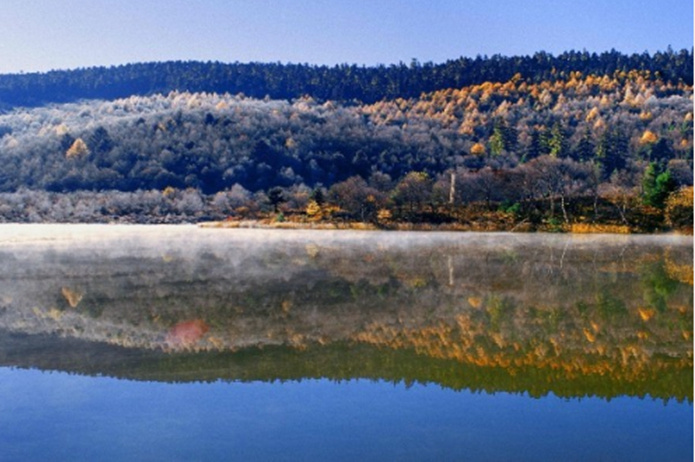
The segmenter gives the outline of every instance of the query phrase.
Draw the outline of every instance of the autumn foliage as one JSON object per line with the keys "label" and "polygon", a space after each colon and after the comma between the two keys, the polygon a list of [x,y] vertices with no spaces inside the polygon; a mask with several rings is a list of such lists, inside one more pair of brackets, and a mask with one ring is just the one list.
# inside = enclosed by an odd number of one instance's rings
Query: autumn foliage
{"label": "autumn foliage", "polygon": [[[0,186],[0,221],[138,221],[155,222],[254,219],[323,222],[364,222],[386,226],[404,226],[408,223],[476,229],[518,229],[566,230],[575,224],[623,226],[639,232],[684,227],[683,219],[666,220],[664,210],[669,194],[693,183],[692,81],[673,70],[684,56],[672,54],[651,66],[594,68],[578,64],[579,55],[568,54],[548,70],[540,63],[555,59],[538,54],[538,65],[468,80],[462,84],[412,93],[395,85],[379,97],[349,101],[319,97],[320,91],[291,99],[254,98],[218,92],[175,91],[20,110],[11,109],[0,115],[0,153],[5,161]],[[435,68],[416,64],[401,73],[424,76]],[[492,58],[474,66],[509,65],[511,61]],[[308,206],[313,193],[320,192],[326,202]],[[389,77],[399,68],[368,71]],[[371,82],[377,88],[382,81],[375,77]],[[595,57],[583,56],[585,65]]]}

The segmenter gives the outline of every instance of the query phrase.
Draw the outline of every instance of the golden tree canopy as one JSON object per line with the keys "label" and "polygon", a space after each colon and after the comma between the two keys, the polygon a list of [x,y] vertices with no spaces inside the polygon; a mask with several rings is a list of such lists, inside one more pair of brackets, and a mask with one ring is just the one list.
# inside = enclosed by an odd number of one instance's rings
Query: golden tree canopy
{"label": "golden tree canopy", "polygon": [[484,155],[486,152],[485,146],[481,143],[475,143],[471,148],[470,153],[473,155]]}
{"label": "golden tree canopy", "polygon": [[588,123],[596,119],[600,114],[600,113],[597,107],[593,107],[589,112],[586,117],[585,119]]}
{"label": "golden tree canopy", "polygon": [[649,130],[645,130],[639,141],[641,145],[651,144],[655,143],[658,139],[658,136],[653,132]]}
{"label": "golden tree canopy", "polygon": [[320,205],[316,201],[312,199],[307,203],[306,210],[306,214],[310,219],[319,220],[322,218],[322,211]]}
{"label": "golden tree canopy", "polygon": [[68,159],[72,158],[76,158],[83,157],[89,154],[89,150],[85,142],[81,138],[77,138],[66,152],[66,156]]}

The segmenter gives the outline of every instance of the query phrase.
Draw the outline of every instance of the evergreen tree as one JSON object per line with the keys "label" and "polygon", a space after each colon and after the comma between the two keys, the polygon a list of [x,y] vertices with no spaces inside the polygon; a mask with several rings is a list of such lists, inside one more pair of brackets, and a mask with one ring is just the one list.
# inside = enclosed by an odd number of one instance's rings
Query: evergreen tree
{"label": "evergreen tree", "polygon": [[549,137],[547,141],[548,149],[548,153],[551,157],[560,158],[567,157],[567,153],[568,149],[565,132],[560,123],[556,122],[553,126]]}
{"label": "evergreen tree", "polygon": [[657,163],[664,165],[673,157],[673,153],[671,148],[667,140],[662,137],[657,142],[650,146],[649,155],[649,161]]}
{"label": "evergreen tree", "polygon": [[629,154],[629,141],[627,136],[618,128],[605,132],[600,139],[596,151],[596,156],[603,169],[603,175],[604,179],[610,178],[613,172],[625,169],[626,165],[626,160]]}
{"label": "evergreen tree", "polygon": [[278,208],[281,203],[286,202],[286,200],[283,189],[279,187],[274,187],[269,190],[267,195],[269,203],[273,206],[274,213],[278,213]]}
{"label": "evergreen tree", "polygon": [[644,204],[658,208],[663,209],[667,198],[672,192],[676,190],[677,186],[671,175],[670,171],[666,170],[662,170],[659,164],[652,162],[646,168],[642,179],[643,193],[642,198]]}
{"label": "evergreen tree", "polygon": [[581,137],[575,148],[571,151],[571,156],[573,160],[581,162],[586,162],[593,159],[596,147],[591,136],[591,133],[587,127]]}

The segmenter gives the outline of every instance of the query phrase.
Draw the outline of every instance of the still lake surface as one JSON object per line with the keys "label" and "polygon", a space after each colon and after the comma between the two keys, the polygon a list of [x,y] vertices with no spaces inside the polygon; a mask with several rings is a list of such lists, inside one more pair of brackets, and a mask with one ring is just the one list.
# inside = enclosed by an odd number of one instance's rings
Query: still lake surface
{"label": "still lake surface", "polygon": [[0,225],[0,460],[543,460],[690,461],[693,455],[693,240],[683,236],[590,236],[454,233],[244,230],[203,229],[192,226]]}

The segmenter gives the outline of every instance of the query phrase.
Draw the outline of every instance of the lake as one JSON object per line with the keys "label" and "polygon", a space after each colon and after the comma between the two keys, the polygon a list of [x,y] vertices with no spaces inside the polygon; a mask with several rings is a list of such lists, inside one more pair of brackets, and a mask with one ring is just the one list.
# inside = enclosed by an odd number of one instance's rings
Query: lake
{"label": "lake", "polygon": [[693,453],[693,240],[685,236],[637,236],[205,229],[188,226],[52,225],[0,225],[0,459],[9,461],[46,460],[524,460],[691,461]]}

